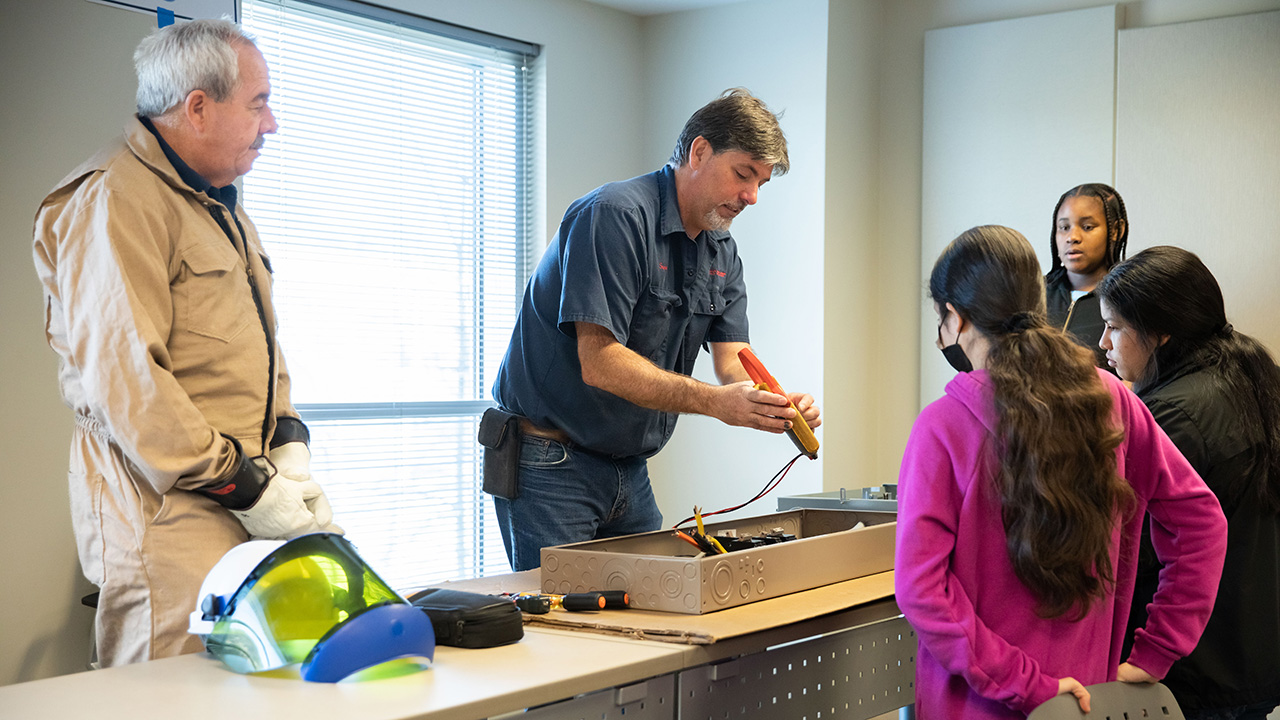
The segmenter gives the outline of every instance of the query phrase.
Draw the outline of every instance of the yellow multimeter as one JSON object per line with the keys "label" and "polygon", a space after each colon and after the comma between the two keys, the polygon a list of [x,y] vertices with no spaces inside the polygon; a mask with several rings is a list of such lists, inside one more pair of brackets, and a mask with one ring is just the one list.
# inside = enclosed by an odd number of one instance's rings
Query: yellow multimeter
{"label": "yellow multimeter", "polygon": [[[781,386],[749,348],[743,348],[737,353],[744,368],[758,389],[766,390],[787,397]],[[816,459],[819,443],[810,427],[793,403],[788,403],[796,412],[796,416],[791,420],[792,426],[786,433],[801,452],[811,459]]]}

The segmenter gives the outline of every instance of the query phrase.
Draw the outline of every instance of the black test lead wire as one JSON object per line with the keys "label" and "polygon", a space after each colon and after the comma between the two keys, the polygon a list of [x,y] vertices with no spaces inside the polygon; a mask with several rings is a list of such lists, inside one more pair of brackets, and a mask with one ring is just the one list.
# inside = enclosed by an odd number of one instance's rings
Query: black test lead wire
{"label": "black test lead wire", "polygon": [[[701,514],[704,519],[712,516],[737,510],[742,508],[760,499],[777,487],[791,468],[800,458],[806,455],[800,452],[781,468],[766,484],[762,490],[749,500],[738,505],[714,511]],[[695,516],[691,515],[673,526],[673,529],[677,529],[689,522],[694,520]]]}

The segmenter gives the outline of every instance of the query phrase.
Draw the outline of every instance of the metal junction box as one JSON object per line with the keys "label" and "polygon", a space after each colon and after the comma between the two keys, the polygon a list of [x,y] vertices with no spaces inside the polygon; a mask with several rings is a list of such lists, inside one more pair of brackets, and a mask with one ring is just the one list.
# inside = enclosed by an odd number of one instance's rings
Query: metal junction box
{"label": "metal junction box", "polygon": [[880,486],[882,488],[863,488],[849,491],[844,488],[836,491],[777,497],[777,510],[782,511],[803,508],[857,510],[864,511],[897,512],[897,503],[896,484]]}
{"label": "metal junction box", "polygon": [[560,594],[601,590],[628,590],[632,607],[687,614],[702,614],[893,569],[896,512],[801,509],[776,514],[706,524],[707,535],[758,536],[780,529],[797,539],[721,554],[705,555],[667,530],[544,548],[541,552],[541,588],[544,593]]}

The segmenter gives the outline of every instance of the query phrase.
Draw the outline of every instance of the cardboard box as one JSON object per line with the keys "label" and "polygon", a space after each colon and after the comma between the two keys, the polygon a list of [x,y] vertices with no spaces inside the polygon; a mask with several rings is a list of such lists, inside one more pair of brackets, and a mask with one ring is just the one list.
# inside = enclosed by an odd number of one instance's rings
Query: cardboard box
{"label": "cardboard box", "polygon": [[560,594],[598,590],[628,590],[632,607],[686,614],[702,614],[893,569],[896,513],[840,510],[801,509],[764,516],[706,524],[708,535],[722,535],[731,529],[740,537],[766,534],[778,529],[795,536],[794,540],[723,554],[705,555],[667,530],[544,548],[541,552],[541,592]]}

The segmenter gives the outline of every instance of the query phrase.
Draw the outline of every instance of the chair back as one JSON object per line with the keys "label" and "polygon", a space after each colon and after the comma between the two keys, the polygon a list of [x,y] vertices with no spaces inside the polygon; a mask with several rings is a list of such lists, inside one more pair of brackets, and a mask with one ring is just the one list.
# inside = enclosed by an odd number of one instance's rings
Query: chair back
{"label": "chair back", "polygon": [[1091,712],[1087,715],[1080,711],[1078,702],[1073,695],[1058,695],[1036,708],[1028,715],[1028,720],[1079,720],[1083,718],[1090,720],[1186,720],[1170,690],[1161,683],[1147,684],[1124,683],[1118,681],[1087,686],[1091,699]]}

